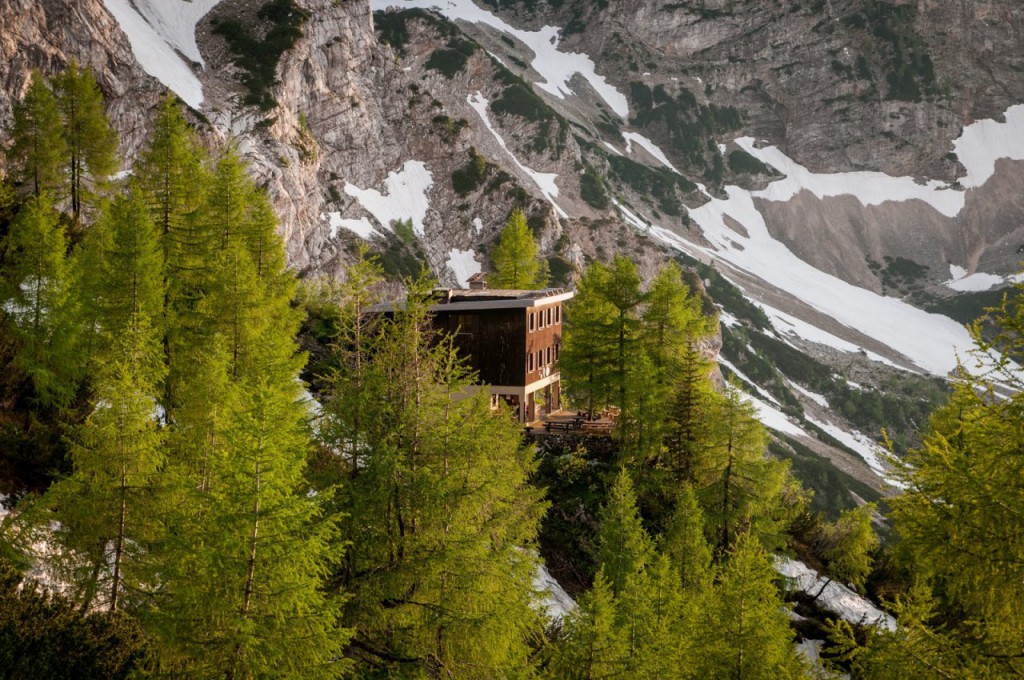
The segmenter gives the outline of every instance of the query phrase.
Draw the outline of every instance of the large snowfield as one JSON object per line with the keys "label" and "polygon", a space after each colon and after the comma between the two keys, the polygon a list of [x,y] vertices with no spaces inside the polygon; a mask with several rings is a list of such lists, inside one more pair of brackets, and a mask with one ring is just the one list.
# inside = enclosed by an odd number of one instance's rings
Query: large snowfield
{"label": "large snowfield", "polygon": [[203,64],[195,39],[195,25],[221,0],[135,0],[134,4],[128,0],[102,0],[128,38],[135,56],[143,70],[166,86],[192,108],[199,109],[204,101],[202,85],[191,68],[179,54],[183,54],[192,61]]}

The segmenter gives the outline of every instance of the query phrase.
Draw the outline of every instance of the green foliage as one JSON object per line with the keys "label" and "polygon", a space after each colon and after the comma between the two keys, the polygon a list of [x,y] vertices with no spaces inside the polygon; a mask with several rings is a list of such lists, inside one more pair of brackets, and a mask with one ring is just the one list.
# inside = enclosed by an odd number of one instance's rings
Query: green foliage
{"label": "green foliage", "polygon": [[717,146],[710,144],[711,138],[740,129],[743,124],[741,112],[732,106],[720,107],[713,104],[699,104],[695,95],[680,86],[674,96],[667,91],[664,85],[657,85],[653,90],[643,83],[635,82],[631,84],[630,93],[636,112],[631,122],[638,127],[650,130],[667,138],[669,146],[685,158],[693,168],[706,168],[705,149],[714,148],[713,157],[718,157]]}
{"label": "green foliage", "polygon": [[397,220],[392,223],[392,227],[401,240],[407,244],[415,244],[416,238],[413,226],[413,222],[411,218],[404,220]]}
{"label": "green foliage", "polygon": [[740,535],[749,534],[768,548],[778,547],[784,541],[781,537],[793,515],[800,510],[800,499],[791,499],[796,503],[787,508],[788,464],[765,458],[764,454],[767,447],[767,431],[757,420],[750,404],[741,400],[738,388],[730,387],[726,395],[713,398],[706,413],[706,432],[701,434],[701,449],[694,466],[695,488],[706,516],[708,536],[719,555],[732,551]]}
{"label": "green foliage", "polygon": [[676,507],[668,522],[659,547],[662,554],[668,558],[678,571],[683,589],[689,592],[698,592],[708,587],[712,576],[712,552],[704,536],[705,517],[691,486],[684,483],[678,493],[676,500]]}
{"label": "green foliage", "polygon": [[740,174],[755,174],[773,176],[779,174],[774,170],[747,152],[741,149],[736,149],[729,153],[728,158],[728,166],[732,172]]}
{"label": "green foliage", "polygon": [[0,666],[7,678],[47,678],[55,680],[78,678],[102,678],[113,680],[133,678],[148,665],[149,646],[137,623],[122,613],[83,613],[70,602],[58,595],[47,594],[25,579],[6,561],[0,561]]}
{"label": "green foliage", "polygon": [[[243,103],[257,106],[264,111],[272,110],[277,104],[269,90],[276,84],[276,68],[281,56],[302,36],[301,26],[308,16],[307,12],[296,5],[293,0],[270,0],[261,7],[256,16],[265,23],[257,32],[233,19],[213,18],[213,33],[224,37],[238,67],[243,70],[242,83],[248,91]],[[257,38],[257,33],[262,34],[262,38]]]}
{"label": "green foliage", "polygon": [[489,173],[489,167],[484,157],[478,153],[474,147],[469,150],[469,159],[466,165],[453,172],[452,177],[453,188],[458,195],[463,197],[481,188]]}
{"label": "green foliage", "polygon": [[870,504],[865,504],[854,509],[843,511],[835,522],[824,527],[817,547],[826,561],[830,576],[857,589],[862,589],[872,567],[873,553],[879,546],[879,540],[872,526],[873,518],[876,508]]}
{"label": "green foliage", "polygon": [[696,185],[680,175],[662,167],[652,168],[620,156],[609,156],[608,160],[611,172],[617,179],[627,184],[640,193],[652,196],[657,200],[658,209],[668,215],[677,216],[682,215],[685,209],[680,198],[680,193],[685,194],[696,190]]}
{"label": "green foliage", "polygon": [[24,98],[13,106],[13,123],[11,131],[12,144],[6,155],[13,165],[11,176],[17,183],[30,186],[35,197],[47,191],[53,196],[61,190],[63,182],[63,168],[67,153],[67,146],[64,136],[61,116],[56,99],[50,88],[39,73],[35,72],[30,86]]}
{"label": "green foliage", "polygon": [[380,42],[390,45],[402,54],[409,40],[409,33],[408,22],[413,21],[419,21],[431,26],[444,37],[455,37],[458,33],[458,29],[450,22],[427,10],[419,8],[414,8],[396,11],[376,11],[373,15],[374,26]]}
{"label": "green foliage", "polygon": [[841,511],[858,507],[853,494],[858,498],[873,502],[881,501],[882,497],[876,489],[842,471],[829,461],[794,439],[783,437],[781,442],[776,439],[769,443],[769,450],[773,457],[790,461],[792,474],[813,494],[809,506],[811,512],[823,514],[827,519],[835,520]]}
{"label": "green foliage", "polygon": [[604,210],[609,207],[610,202],[605,182],[601,176],[593,167],[588,164],[580,178],[581,186],[581,196],[586,203],[597,210]]}
{"label": "green foliage", "polygon": [[498,115],[506,114],[520,117],[532,122],[540,122],[553,120],[555,115],[547,104],[526,84],[522,82],[513,82],[503,90],[501,96],[490,104],[491,111]]}
{"label": "green foliage", "polygon": [[79,219],[84,208],[95,203],[106,187],[109,177],[117,168],[118,162],[116,155],[118,144],[117,133],[110,126],[105,113],[102,95],[90,69],[80,69],[76,62],[71,62],[66,70],[52,80],[63,119],[67,156],[65,160],[68,170],[67,179],[73,217]]}
{"label": "green foliage", "polygon": [[446,78],[451,79],[464,70],[469,58],[476,50],[476,44],[467,40],[453,37],[449,42],[449,47],[436,49],[424,64],[425,68],[438,71],[443,74]]}
{"label": "green foliage", "polygon": [[694,677],[721,678],[804,678],[805,670],[792,642],[793,636],[785,609],[773,582],[775,575],[770,556],[756,541],[744,537],[730,552],[728,558],[717,572],[718,583],[713,595],[704,602],[695,633],[699,653],[695,659]]}
{"label": "green foliage", "polygon": [[[895,5],[878,0],[867,0],[861,12],[848,15],[842,18],[842,23],[849,28],[867,30],[877,42],[878,47],[886,57],[886,77],[889,87],[887,98],[906,101],[920,101],[923,96],[930,96],[938,93],[933,63],[929,54],[927,44],[915,28],[917,7],[912,5]],[[858,60],[858,77],[870,76],[867,66]]]}
{"label": "green foliage", "polygon": [[741,290],[711,266],[703,264],[698,264],[697,269],[698,274],[705,283],[708,293],[714,301],[721,305],[723,309],[739,319],[749,322],[756,329],[763,330],[770,327],[771,323],[764,311],[745,297]]}
{"label": "green foliage", "polygon": [[517,209],[511,213],[497,244],[492,249],[491,258],[494,271],[488,275],[488,282],[491,287],[498,288],[531,290],[543,288],[548,282],[547,261],[537,257],[537,246],[524,214]]}
{"label": "green foliage", "polygon": [[63,406],[68,404],[74,395],[77,375],[76,361],[72,351],[75,341],[75,325],[70,310],[69,298],[71,281],[65,257],[67,242],[64,230],[47,193],[28,200],[16,216],[3,243],[3,296],[10,334],[17,347],[13,367],[30,380],[39,403],[45,406]]}
{"label": "green foliage", "polygon": [[637,577],[647,566],[653,555],[653,547],[650,539],[641,524],[636,503],[636,498],[629,472],[622,468],[610,489],[607,502],[598,514],[600,524],[597,538],[598,562],[603,565],[603,572],[615,595],[621,594],[629,580]]}
{"label": "green foliage", "polygon": [[625,673],[628,651],[627,640],[616,624],[615,597],[609,581],[599,571],[592,589],[579,601],[579,606],[566,623],[567,640],[561,647],[554,664],[556,677],[591,679],[620,676]]}
{"label": "green foliage", "polygon": [[[347,454],[338,461],[335,474],[349,479],[340,508],[350,520],[343,524],[344,537],[352,542],[338,578],[353,595],[345,617],[358,630],[355,641],[360,669],[366,673],[419,675],[435,668],[441,674],[496,676],[528,671],[532,663],[528,643],[539,631],[539,616],[531,607],[531,577],[536,566],[533,545],[544,506],[540,493],[526,485],[534,466],[532,451],[520,445],[517,422],[503,415],[491,413],[486,392],[456,401],[451,397],[465,389],[470,379],[448,340],[435,341],[426,324],[430,280],[414,284],[405,305],[382,325],[366,351],[362,374],[351,353],[357,326],[348,323],[336,346],[350,349],[338,359],[339,370],[333,382],[337,390],[351,390],[354,380],[364,386],[357,396],[334,391],[328,403],[329,429]],[[354,283],[349,296],[366,294]],[[346,399],[344,407],[334,408],[334,399]],[[352,408],[352,399],[358,399],[364,407]]]}

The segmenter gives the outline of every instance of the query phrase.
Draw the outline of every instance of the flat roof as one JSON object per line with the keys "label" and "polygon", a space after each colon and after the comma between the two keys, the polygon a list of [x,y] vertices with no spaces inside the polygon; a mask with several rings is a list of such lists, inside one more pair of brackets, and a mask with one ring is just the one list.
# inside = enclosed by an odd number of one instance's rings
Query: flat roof
{"label": "flat roof", "polygon": [[[540,290],[490,289],[455,289],[439,288],[434,290],[436,303],[431,306],[431,312],[475,311],[480,310],[542,307],[572,299],[575,293],[558,287]],[[374,310],[386,312],[394,310],[396,304],[383,304],[375,307]]]}

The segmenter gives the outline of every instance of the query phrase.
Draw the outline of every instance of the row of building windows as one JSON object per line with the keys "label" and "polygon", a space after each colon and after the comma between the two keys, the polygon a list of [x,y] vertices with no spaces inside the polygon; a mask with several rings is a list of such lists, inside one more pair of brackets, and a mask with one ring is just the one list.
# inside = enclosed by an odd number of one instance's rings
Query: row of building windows
{"label": "row of building windows", "polygon": [[561,306],[560,305],[530,313],[529,320],[529,331],[532,332],[538,329],[542,329],[546,326],[556,325],[561,323]]}
{"label": "row of building windows", "polygon": [[533,352],[528,353],[528,372],[533,372],[534,370],[549,366],[558,361],[559,351],[559,344],[553,345],[555,346]]}

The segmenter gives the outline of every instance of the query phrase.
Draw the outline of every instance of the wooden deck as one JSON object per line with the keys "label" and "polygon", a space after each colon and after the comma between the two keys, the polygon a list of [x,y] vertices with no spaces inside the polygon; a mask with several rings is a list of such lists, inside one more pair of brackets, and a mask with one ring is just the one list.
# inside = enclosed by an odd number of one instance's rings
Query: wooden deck
{"label": "wooden deck", "polygon": [[614,428],[615,424],[615,416],[611,413],[595,414],[595,419],[590,420],[584,412],[573,412],[561,410],[544,415],[541,419],[524,424],[524,430],[526,434],[535,435],[544,435],[562,433],[570,433],[609,436]]}

